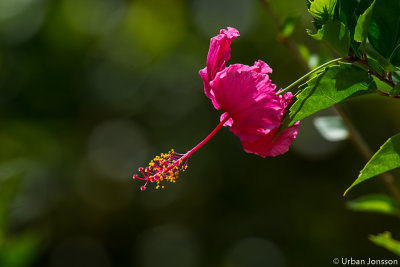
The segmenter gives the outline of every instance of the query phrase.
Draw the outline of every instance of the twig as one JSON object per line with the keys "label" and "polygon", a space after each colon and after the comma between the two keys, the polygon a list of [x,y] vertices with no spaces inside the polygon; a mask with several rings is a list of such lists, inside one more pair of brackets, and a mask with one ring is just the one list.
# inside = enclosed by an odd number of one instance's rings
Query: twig
{"label": "twig", "polygon": [[369,64],[367,55],[365,51],[363,51],[363,60],[360,60],[360,59],[356,57],[352,57],[352,61],[355,62],[359,62],[365,65],[368,69],[368,73],[369,73],[375,76],[381,80],[382,81],[388,84],[392,87],[396,86],[395,85],[391,77],[391,73],[389,71],[389,78],[386,78],[386,72],[384,72],[384,75],[381,75],[374,70]]}

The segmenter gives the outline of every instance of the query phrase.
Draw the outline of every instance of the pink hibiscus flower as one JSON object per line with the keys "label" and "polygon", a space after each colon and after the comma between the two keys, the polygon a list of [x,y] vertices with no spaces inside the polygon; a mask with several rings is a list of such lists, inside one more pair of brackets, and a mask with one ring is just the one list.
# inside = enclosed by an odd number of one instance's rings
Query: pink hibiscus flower
{"label": "pink hibiscus flower", "polygon": [[220,123],[206,138],[193,148],[184,154],[177,153],[173,150],[154,158],[146,168],[139,168],[140,176],[135,174],[132,178],[146,181],[140,190],[145,190],[148,183],[157,183],[156,188],[163,188],[163,181],[175,182],[181,172],[185,171],[188,165],[188,158],[208,141],[224,126],[229,127],[232,132],[239,137],[246,152],[256,154],[263,157],[280,155],[287,152],[298,131],[298,123],[282,131],[280,129],[286,108],[291,101],[292,93],[287,93],[277,96],[276,86],[270,80],[268,74],[273,71],[266,63],[260,60],[255,62],[253,66],[236,64],[226,67],[226,63],[230,58],[230,46],[232,42],[240,33],[235,29],[229,27],[225,30],[221,30],[219,35],[211,39],[207,60],[206,67],[198,72],[204,81],[204,88],[206,96],[211,99],[212,103],[217,110],[225,111],[220,118]]}
{"label": "pink hibiscus flower", "polygon": [[221,30],[219,35],[211,39],[206,67],[198,72],[203,79],[206,96],[210,98],[213,104],[216,109],[226,111],[220,118],[230,117],[223,126],[231,127],[231,131],[241,139],[243,147],[246,152],[257,154],[263,157],[270,156],[276,156],[287,152],[291,143],[296,136],[298,131],[298,123],[286,129],[278,135],[281,122],[286,111],[285,109],[290,102],[292,97],[292,93],[286,93],[279,96],[276,95],[276,86],[272,83],[267,74],[272,72],[272,69],[264,62],[260,60],[255,62],[253,66],[237,64],[226,67],[225,64],[230,57],[230,46],[232,42],[239,34],[236,29],[227,27],[227,30]]}

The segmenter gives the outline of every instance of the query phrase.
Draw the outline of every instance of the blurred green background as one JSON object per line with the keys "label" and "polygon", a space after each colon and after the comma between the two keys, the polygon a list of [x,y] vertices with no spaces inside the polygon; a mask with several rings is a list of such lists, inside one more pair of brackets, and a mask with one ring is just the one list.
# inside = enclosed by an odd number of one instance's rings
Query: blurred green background
{"label": "blurred green background", "polygon": [[[141,182],[131,180],[138,167],[145,166],[154,156],[173,148],[179,152],[185,152],[205,137],[218,123],[220,114],[205,96],[198,70],[204,67],[210,38],[228,26],[236,27],[242,35],[233,42],[231,63],[251,64],[258,59],[266,61],[274,70],[271,78],[278,87],[285,87],[305,73],[288,49],[277,40],[278,32],[259,0],[235,0],[0,0],[0,266],[98,267],[123,266],[219,266],[223,267],[256,266],[331,266],[335,257],[394,259],[394,255],[372,244],[366,237],[388,230],[399,240],[400,234],[397,218],[346,210],[345,201],[368,193],[383,192],[383,187],[375,180],[362,184],[343,199],[342,193],[355,179],[364,162],[348,141],[328,142],[313,127],[313,117],[303,121],[297,138],[287,155],[264,159],[244,152],[239,139],[227,129],[223,129],[203,148],[191,157],[188,169],[175,184],[167,184],[165,190],[156,190],[150,187],[144,192],[140,191]],[[378,96],[370,96],[347,102],[344,107],[374,151],[390,136],[400,130],[399,104],[394,100]],[[304,1],[286,0],[270,2],[282,23],[291,14],[299,17],[292,37],[311,54],[311,65],[318,61],[318,54],[330,55],[306,34],[305,29],[312,26]],[[334,114],[330,109],[317,115]]]}

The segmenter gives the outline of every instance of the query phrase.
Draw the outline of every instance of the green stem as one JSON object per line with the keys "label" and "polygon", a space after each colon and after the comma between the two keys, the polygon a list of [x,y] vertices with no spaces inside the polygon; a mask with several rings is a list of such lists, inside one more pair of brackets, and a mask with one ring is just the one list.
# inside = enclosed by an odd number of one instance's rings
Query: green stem
{"label": "green stem", "polygon": [[341,60],[344,60],[344,57],[340,58],[338,58],[327,62],[323,64],[312,70],[294,82],[284,89],[276,93],[276,95],[280,95],[290,90],[294,87],[295,87],[301,83],[302,83],[312,74],[316,72],[321,69],[322,69],[331,64],[337,62]]}

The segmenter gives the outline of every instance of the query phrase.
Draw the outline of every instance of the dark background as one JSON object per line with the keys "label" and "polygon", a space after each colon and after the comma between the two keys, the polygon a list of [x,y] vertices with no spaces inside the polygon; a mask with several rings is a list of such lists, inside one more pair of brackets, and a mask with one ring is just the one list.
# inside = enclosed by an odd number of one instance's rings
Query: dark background
{"label": "dark background", "polygon": [[[358,186],[343,199],[342,194],[355,179],[364,162],[350,142],[326,142],[313,126],[313,117],[302,122],[299,135],[287,155],[266,159],[244,152],[237,137],[225,127],[204,147],[191,157],[188,170],[173,184],[166,184],[165,190],[155,190],[151,186],[144,192],[140,191],[141,182],[131,180],[138,167],[145,166],[155,156],[172,148],[183,153],[199,142],[218,124],[220,112],[215,110],[203,91],[203,84],[198,72],[205,64],[210,38],[228,26],[236,27],[242,35],[233,42],[231,63],[251,64],[258,59],[266,61],[275,71],[269,76],[278,87],[285,87],[305,73],[288,49],[277,39],[278,33],[260,1],[236,0],[167,0],[0,0],[0,169],[1,219],[0,250],[4,266],[98,267],[121,266],[331,266],[335,257],[394,259],[394,255],[368,241],[368,235],[390,230],[396,239],[400,239],[399,222],[395,217],[350,211],[345,208],[346,201],[368,193],[385,192],[377,179]],[[400,131],[399,102],[380,96],[369,96],[347,102],[344,107],[374,151],[389,137]],[[305,30],[312,27],[304,1],[270,1],[281,22],[289,15],[299,16],[293,38],[302,48],[305,56],[311,54],[310,65],[325,60],[329,54],[307,35]],[[326,110],[316,116],[335,114],[331,110]],[[14,255],[10,261],[5,255]]]}

